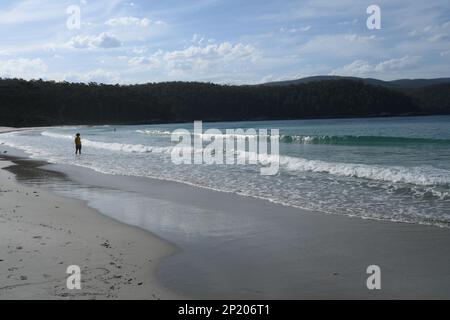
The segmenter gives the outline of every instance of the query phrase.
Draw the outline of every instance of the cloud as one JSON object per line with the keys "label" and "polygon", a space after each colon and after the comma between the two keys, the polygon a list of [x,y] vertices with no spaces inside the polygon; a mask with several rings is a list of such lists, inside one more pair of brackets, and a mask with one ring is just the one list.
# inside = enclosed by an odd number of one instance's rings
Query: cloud
{"label": "cloud", "polygon": [[196,79],[210,77],[214,74],[228,74],[240,72],[247,68],[258,59],[259,55],[255,47],[241,43],[222,42],[224,43],[203,45],[193,45],[181,50],[166,51],[160,50],[148,56],[138,56],[129,58],[128,65],[136,70],[152,69],[152,71],[167,77],[172,77]]}
{"label": "cloud", "polygon": [[74,48],[78,49],[95,48],[105,48],[103,49],[120,47],[122,44],[118,38],[114,36],[104,32],[97,36],[85,36],[79,35],[74,37],[69,41],[68,46]]}
{"label": "cloud", "polygon": [[342,59],[354,58],[354,60],[361,59],[362,56],[367,60],[367,56],[376,55],[378,51],[383,44],[384,39],[373,34],[371,35],[361,35],[350,33],[338,33],[334,34],[321,34],[308,38],[306,42],[302,43],[297,47],[298,52],[305,56],[307,55],[316,59],[320,57],[328,59],[331,57],[336,58],[344,58]]}
{"label": "cloud", "polygon": [[344,36],[344,39],[350,42],[366,43],[372,40],[376,40],[376,36],[374,35],[366,36],[362,36],[355,34],[348,34]]}
{"label": "cloud", "polygon": [[356,60],[351,63],[340,68],[339,68],[332,70],[331,74],[334,75],[357,76],[364,76],[368,74],[373,71],[373,66],[370,65],[367,61],[361,60]]}
{"label": "cloud", "polygon": [[375,66],[374,70],[378,72],[382,72],[392,70],[396,70],[401,69],[414,65],[419,61],[421,57],[417,56],[408,56],[408,55],[401,58],[386,60],[388,61],[381,62]]}
{"label": "cloud", "polygon": [[128,62],[130,66],[147,66],[153,68],[159,67],[161,65],[161,61],[155,57],[133,57],[129,59]]}
{"label": "cloud", "polygon": [[168,61],[172,60],[183,59],[190,59],[198,57],[214,58],[231,59],[239,59],[251,57],[255,54],[255,48],[249,45],[245,45],[241,43],[238,43],[234,45],[229,42],[225,42],[218,44],[210,44],[204,47],[198,46],[191,46],[183,50],[177,50],[164,53],[164,60]]}
{"label": "cloud", "polygon": [[430,42],[448,42],[450,39],[450,21],[445,23],[439,24],[431,24],[421,28],[415,29],[409,33],[409,36],[415,37],[419,37],[427,40]]}
{"label": "cloud", "polygon": [[295,73],[297,74],[292,74],[280,76],[275,76],[272,74],[267,75],[261,78],[257,83],[268,83],[273,82],[286,81],[294,79],[299,79],[311,76],[312,75],[307,74],[303,74]]}
{"label": "cloud", "polygon": [[444,41],[448,42],[450,40],[450,36],[447,34],[436,34],[432,36],[429,39],[430,42],[439,42]]}
{"label": "cloud", "polygon": [[309,25],[306,26],[298,28],[289,28],[281,27],[279,30],[280,32],[285,33],[290,33],[305,32],[309,31],[311,28],[311,26]]}
{"label": "cloud", "polygon": [[133,26],[144,27],[148,27],[151,25],[162,26],[166,25],[166,23],[162,21],[158,20],[159,21],[152,21],[146,18],[142,18],[142,19],[135,17],[131,16],[128,16],[124,17],[119,17],[110,19],[105,22],[105,24],[111,26],[115,27],[120,26]]}
{"label": "cloud", "polygon": [[23,1],[15,1],[14,5],[8,8],[3,8],[0,12],[0,24],[12,24],[10,25],[47,21],[52,19],[56,19],[61,17],[62,13],[61,12],[65,13],[65,7],[62,3],[43,0],[44,1],[28,0]]}
{"label": "cloud", "polygon": [[356,60],[349,64],[339,68],[332,70],[331,75],[354,76],[365,76],[378,74],[397,70],[401,70],[414,65],[422,58],[418,56],[408,56],[408,55],[401,58],[396,58],[383,61],[377,64],[371,64],[364,60]]}
{"label": "cloud", "polygon": [[336,23],[340,26],[356,25],[359,21],[358,19],[352,19],[354,20],[349,20]]}
{"label": "cloud", "polygon": [[[64,22],[68,16],[66,13],[67,6],[70,4],[76,5],[78,1],[65,1],[43,0],[23,0],[19,1],[0,1],[0,25],[8,24],[13,26],[20,25],[29,25],[35,23],[39,23],[41,27],[46,25],[50,22],[57,26]],[[80,3],[82,11],[82,19],[92,16],[98,18],[110,14],[115,8],[121,4],[122,0],[103,0],[89,1],[81,0]]]}
{"label": "cloud", "polygon": [[136,47],[132,49],[131,52],[136,55],[141,55],[145,54],[148,50],[148,48],[144,47]]}
{"label": "cloud", "polygon": [[7,78],[15,78],[32,79],[36,79],[43,78],[49,67],[40,59],[32,59],[18,58],[20,59],[0,60],[0,77]]}
{"label": "cloud", "polygon": [[169,52],[161,53],[159,55],[170,76],[182,76],[187,72],[193,71],[203,74],[221,70],[228,68],[231,69],[245,62],[246,64],[256,59],[256,49],[252,46],[239,43],[233,45],[229,42],[225,42],[218,44],[210,44],[204,47],[198,46],[191,46],[183,50],[177,50]]}
{"label": "cloud", "polygon": [[83,83],[94,82],[112,84],[120,83],[120,73],[116,71],[112,71],[101,69],[95,69],[85,72],[69,72],[58,76],[59,80],[62,80],[72,82],[85,82]]}

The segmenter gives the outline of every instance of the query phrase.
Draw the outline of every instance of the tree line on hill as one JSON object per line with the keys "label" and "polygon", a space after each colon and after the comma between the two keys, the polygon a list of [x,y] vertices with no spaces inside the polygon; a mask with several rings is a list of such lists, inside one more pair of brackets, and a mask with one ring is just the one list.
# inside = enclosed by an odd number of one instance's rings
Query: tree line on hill
{"label": "tree line on hill", "polygon": [[412,115],[450,114],[450,84],[440,84],[413,89],[399,90],[368,84],[361,81],[348,79],[328,80],[280,86],[263,85],[251,86],[223,85],[195,82],[172,82],[129,85],[109,85],[93,83],[86,84],[37,80],[27,81],[19,79],[0,79],[0,125],[17,127],[84,124],[132,124],[174,122],[190,122],[195,120],[212,121],[226,121],[317,118],[326,117],[355,117]]}

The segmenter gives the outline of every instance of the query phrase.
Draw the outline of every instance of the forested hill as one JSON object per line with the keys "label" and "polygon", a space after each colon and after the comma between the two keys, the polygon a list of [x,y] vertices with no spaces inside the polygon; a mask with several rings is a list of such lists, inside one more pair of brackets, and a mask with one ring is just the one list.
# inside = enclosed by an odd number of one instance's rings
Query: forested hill
{"label": "forested hill", "polygon": [[282,81],[265,83],[262,85],[272,86],[277,85],[281,86],[315,82],[319,81],[330,80],[348,80],[361,81],[367,84],[381,86],[393,89],[396,88],[401,90],[404,89],[414,89],[433,85],[442,84],[450,84],[450,78],[421,79],[402,79],[389,81],[385,81],[377,79],[371,78],[363,78],[347,76],[312,76],[310,77],[301,78],[299,79]]}
{"label": "forested hill", "polygon": [[197,120],[210,121],[281,119],[295,119],[325,117],[355,117],[387,115],[450,114],[450,84],[441,84],[409,90],[405,92],[348,79],[329,80],[282,86],[229,86],[206,83],[181,82],[158,83],[138,85],[115,85],[87,84],[45,81],[27,81],[15,79],[2,79],[0,83],[0,126],[27,126],[81,124],[176,122]]}

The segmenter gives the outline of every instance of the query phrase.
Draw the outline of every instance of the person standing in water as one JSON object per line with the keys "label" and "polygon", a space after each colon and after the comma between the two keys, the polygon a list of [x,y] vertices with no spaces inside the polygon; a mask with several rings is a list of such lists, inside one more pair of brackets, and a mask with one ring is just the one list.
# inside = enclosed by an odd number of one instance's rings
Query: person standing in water
{"label": "person standing in water", "polygon": [[76,154],[80,153],[79,154],[81,155],[82,144],[81,143],[80,133],[77,133],[75,139]]}

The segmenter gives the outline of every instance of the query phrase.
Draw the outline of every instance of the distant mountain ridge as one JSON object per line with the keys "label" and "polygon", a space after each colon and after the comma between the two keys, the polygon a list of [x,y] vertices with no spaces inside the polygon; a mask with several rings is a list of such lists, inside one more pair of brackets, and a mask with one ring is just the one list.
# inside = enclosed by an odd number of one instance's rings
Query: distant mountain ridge
{"label": "distant mountain ridge", "polygon": [[303,84],[320,81],[339,80],[348,80],[361,81],[365,83],[365,84],[382,86],[387,88],[410,89],[414,89],[421,88],[434,85],[446,84],[450,83],[450,78],[417,79],[401,79],[389,81],[386,81],[373,78],[365,78],[346,76],[334,76],[330,75],[328,76],[314,76],[291,80],[271,82],[260,84],[266,86],[281,86]]}

